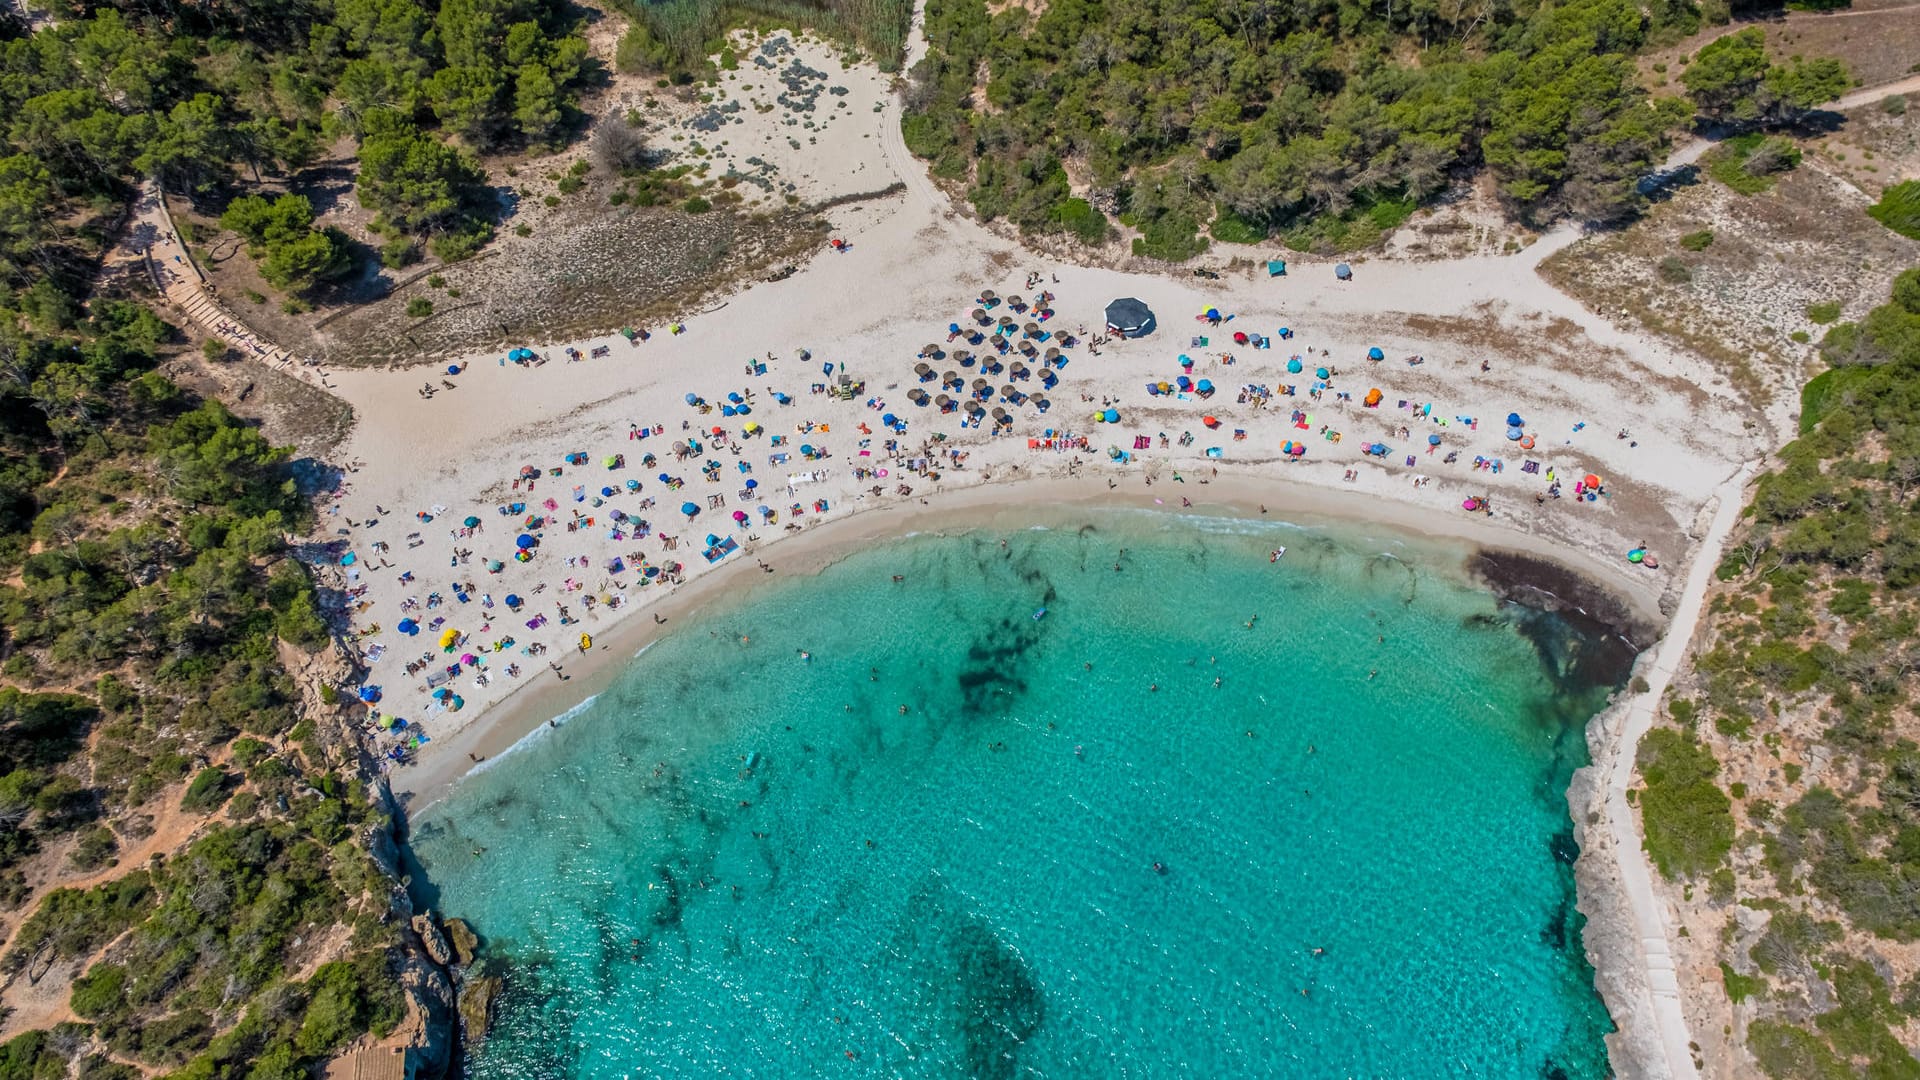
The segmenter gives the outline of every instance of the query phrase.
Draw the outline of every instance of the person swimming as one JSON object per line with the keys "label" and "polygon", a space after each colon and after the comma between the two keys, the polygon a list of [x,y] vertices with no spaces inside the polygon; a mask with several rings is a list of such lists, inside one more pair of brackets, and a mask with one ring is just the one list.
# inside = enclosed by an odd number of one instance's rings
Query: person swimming
{"label": "person swimming", "polygon": [[810,661],[812,657],[810,652],[801,648],[800,650],[797,650],[798,654],[803,661]]}

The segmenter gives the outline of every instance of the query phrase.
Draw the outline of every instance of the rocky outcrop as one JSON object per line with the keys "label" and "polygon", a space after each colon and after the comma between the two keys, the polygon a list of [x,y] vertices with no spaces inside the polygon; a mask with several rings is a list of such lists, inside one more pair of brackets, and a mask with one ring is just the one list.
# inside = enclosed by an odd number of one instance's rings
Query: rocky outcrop
{"label": "rocky outcrop", "polygon": [[442,967],[447,967],[453,963],[454,955],[447,939],[430,911],[412,916],[411,926],[420,939],[427,955],[434,963]]}
{"label": "rocky outcrop", "polygon": [[501,980],[495,976],[480,974],[470,974],[461,980],[458,997],[458,1008],[463,1052],[470,1052],[483,1043],[492,1020],[494,1004],[501,989]]}
{"label": "rocky outcrop", "polygon": [[478,936],[463,919],[453,918],[445,921],[444,930],[453,948],[456,963],[463,967],[474,964],[479,944]]}

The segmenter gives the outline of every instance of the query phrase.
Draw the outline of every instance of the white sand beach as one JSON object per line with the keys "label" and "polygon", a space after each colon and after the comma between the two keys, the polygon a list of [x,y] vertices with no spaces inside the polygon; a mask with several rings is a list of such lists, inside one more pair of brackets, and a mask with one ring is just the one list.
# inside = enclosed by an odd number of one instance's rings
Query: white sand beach
{"label": "white sand beach", "polygon": [[[1283,487],[1337,488],[1408,504],[1434,522],[1466,516],[1463,500],[1487,497],[1497,524],[1620,565],[1635,546],[1677,563],[1702,502],[1751,450],[1743,413],[1716,406],[1716,379],[1703,364],[1620,334],[1538,280],[1523,258],[1362,264],[1342,283],[1325,262],[1293,260],[1284,278],[1246,270],[1212,280],[1049,264],[910,190],[906,197],[848,216],[844,241],[783,282],[757,284],[717,309],[685,317],[682,331],[649,326],[650,339],[511,344],[467,359],[456,376],[437,368],[335,371],[331,377],[359,418],[345,457],[357,464],[329,505],[321,539],[354,627],[384,717],[403,717],[434,741],[472,724],[511,691],[579,655],[579,642],[652,605],[679,582],[710,573],[708,535],[739,545],[719,563],[776,559],[780,540],[837,517],[1017,476],[1094,477],[1117,493],[1196,502],[1216,473]],[[1010,352],[997,376],[961,365],[953,350],[997,357],[991,344],[948,339],[990,291],[1002,298],[1054,295],[1034,360]],[[1142,299],[1159,319],[1151,335],[1092,347],[1111,299]],[[981,377],[1009,425],[962,426],[968,414],[909,401],[912,389],[964,399]],[[1041,358],[1063,333],[1076,337],[1049,391]],[[987,318],[1014,317],[1015,340],[1033,317],[1002,301]],[[1212,382],[1212,396],[1176,392],[1181,376]],[[1574,490],[1589,473],[1604,481],[1591,502]],[[844,400],[829,392],[844,373],[859,389]],[[538,364],[507,362],[512,347],[532,348]],[[1525,440],[1508,439],[1508,414],[1523,418]],[[1270,339],[1270,348],[1235,344],[1236,332]],[[538,538],[523,562],[515,558],[521,534]],[[673,446],[693,439],[703,449],[679,460]],[[1013,362],[1025,362],[1031,377],[1009,384]],[[733,394],[750,413],[722,415]],[[942,387],[951,370],[965,389]]]}

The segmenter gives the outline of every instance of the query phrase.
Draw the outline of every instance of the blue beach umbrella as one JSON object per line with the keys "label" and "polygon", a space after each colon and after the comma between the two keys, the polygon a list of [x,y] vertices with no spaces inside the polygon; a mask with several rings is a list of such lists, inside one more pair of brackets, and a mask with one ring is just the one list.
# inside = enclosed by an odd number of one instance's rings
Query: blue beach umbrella
{"label": "blue beach umbrella", "polygon": [[510,608],[518,608],[522,603],[522,599],[516,594],[508,594],[505,598],[505,604]]}
{"label": "blue beach umbrella", "polygon": [[1324,367],[1316,368],[1315,377],[1322,380],[1330,379],[1330,372],[1328,368]]}
{"label": "blue beach umbrella", "polygon": [[684,395],[685,403],[690,406],[698,404],[699,399],[698,395],[691,392]]}
{"label": "blue beach umbrella", "polygon": [[641,489],[641,483],[636,479],[630,479],[625,481],[626,490],[631,491],[637,491]]}
{"label": "blue beach umbrella", "polygon": [[1524,437],[1524,429],[1519,426],[1510,426],[1507,431],[1507,439],[1510,441],[1517,441]]}
{"label": "blue beach umbrella", "polygon": [[1378,346],[1369,348],[1367,357],[1371,360],[1383,360],[1385,355],[1382,349]]}
{"label": "blue beach umbrella", "polygon": [[1507,418],[1507,425],[1510,427],[1523,427],[1525,423],[1518,412],[1511,412]]}
{"label": "blue beach umbrella", "polygon": [[1104,411],[1103,416],[1104,421],[1108,423],[1118,423],[1120,419],[1119,411],[1109,408]]}
{"label": "blue beach umbrella", "polygon": [[1437,434],[1431,434],[1428,438],[1428,444],[1431,446],[1439,446],[1442,441],[1442,437]]}
{"label": "blue beach umbrella", "polygon": [[397,625],[397,629],[403,634],[410,636],[418,635],[419,630],[419,626],[416,620],[410,619],[403,619]]}
{"label": "blue beach umbrella", "polygon": [[749,479],[745,481],[745,488],[749,490],[754,490],[759,486],[757,480],[753,479]]}
{"label": "blue beach umbrella", "polygon": [[1213,385],[1210,380],[1202,379],[1195,384],[1195,389],[1201,393],[1212,393],[1214,389]]}
{"label": "blue beach umbrella", "polygon": [[696,516],[699,511],[699,507],[690,501],[682,504],[681,512],[690,518]]}
{"label": "blue beach umbrella", "polygon": [[530,534],[523,533],[518,536],[516,540],[516,545],[519,549],[524,550],[531,549],[537,545],[537,541],[535,537]]}
{"label": "blue beach umbrella", "polygon": [[1295,358],[1289,360],[1286,366],[1287,370],[1290,374],[1300,374],[1304,368],[1302,363],[1299,359]]}

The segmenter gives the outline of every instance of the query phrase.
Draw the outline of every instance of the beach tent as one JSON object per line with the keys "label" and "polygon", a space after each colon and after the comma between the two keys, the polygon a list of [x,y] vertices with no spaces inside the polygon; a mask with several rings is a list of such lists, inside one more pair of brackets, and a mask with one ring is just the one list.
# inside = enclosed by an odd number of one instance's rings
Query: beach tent
{"label": "beach tent", "polygon": [[1284,260],[1276,259],[1272,259],[1267,262],[1267,271],[1270,277],[1285,276],[1287,269],[1287,265]]}
{"label": "beach tent", "polygon": [[1352,280],[1352,269],[1348,263],[1343,262],[1338,264],[1335,269],[1336,279],[1343,281]]}
{"label": "beach tent", "polygon": [[1378,346],[1369,348],[1368,353],[1368,359],[1376,361],[1383,360],[1385,355],[1382,349]]}
{"label": "beach tent", "polygon": [[1126,337],[1142,336],[1151,332],[1155,325],[1155,315],[1145,303],[1134,297],[1115,299],[1105,308],[1105,317],[1108,328]]}

